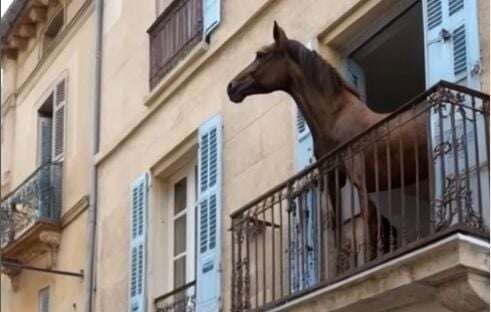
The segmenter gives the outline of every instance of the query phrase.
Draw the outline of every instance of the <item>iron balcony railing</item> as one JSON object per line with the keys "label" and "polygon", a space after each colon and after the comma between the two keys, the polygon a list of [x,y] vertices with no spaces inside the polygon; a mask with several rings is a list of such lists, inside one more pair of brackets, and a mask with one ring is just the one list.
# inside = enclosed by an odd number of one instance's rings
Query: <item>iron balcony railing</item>
{"label": "iron balcony railing", "polygon": [[1,235],[1,246],[4,247],[15,241],[18,237],[38,221],[45,221],[56,222],[59,220],[61,204],[62,188],[62,164],[58,162],[50,162],[42,165],[37,169],[21,184],[14,190],[4,197],[3,197],[0,205]]}
{"label": "iron balcony railing", "polygon": [[196,311],[196,307],[195,303],[196,297],[196,289],[195,291],[196,282],[192,281],[168,293],[156,298],[154,301],[155,308],[157,312],[192,312]]}
{"label": "iron balcony railing", "polygon": [[463,232],[489,239],[489,96],[470,89],[445,82],[440,82],[375,125],[336,149],[315,163],[232,214],[232,280],[231,299],[233,311],[261,311],[279,305],[379,264],[456,231]]}

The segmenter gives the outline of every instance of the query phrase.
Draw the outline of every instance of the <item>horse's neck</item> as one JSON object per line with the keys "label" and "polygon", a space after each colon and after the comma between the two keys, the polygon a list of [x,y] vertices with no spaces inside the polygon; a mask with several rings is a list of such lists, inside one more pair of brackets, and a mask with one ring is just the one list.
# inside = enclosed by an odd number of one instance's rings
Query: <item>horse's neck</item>
{"label": "horse's neck", "polygon": [[292,89],[290,93],[295,100],[298,107],[303,114],[308,125],[313,135],[315,152],[317,157],[323,155],[380,119],[380,115],[373,112],[355,96],[351,92],[347,90],[335,95],[329,93],[322,90],[317,90],[307,84]]}

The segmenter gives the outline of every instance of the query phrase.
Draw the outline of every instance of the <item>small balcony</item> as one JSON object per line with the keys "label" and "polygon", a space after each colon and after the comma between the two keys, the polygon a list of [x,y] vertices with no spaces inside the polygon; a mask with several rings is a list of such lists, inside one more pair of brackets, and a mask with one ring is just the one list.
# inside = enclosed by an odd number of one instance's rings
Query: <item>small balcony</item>
{"label": "small balcony", "polygon": [[193,281],[182,286],[170,292],[159,297],[154,300],[155,310],[158,312],[192,312],[196,311],[196,304],[195,306],[196,295],[195,286],[197,282]]}
{"label": "small balcony", "polygon": [[36,170],[14,190],[2,199],[0,208],[1,226],[1,247],[2,257],[6,260],[22,263],[27,263],[40,254],[51,251],[54,261],[55,251],[59,244],[61,198],[62,194],[62,163],[46,163]]}
{"label": "small balcony", "polygon": [[203,23],[202,0],[174,0],[160,15],[147,31],[150,38],[150,87],[154,88],[164,76],[176,66],[178,62],[186,56],[192,49],[197,44],[203,39]]}
{"label": "small balcony", "polygon": [[426,247],[459,235],[468,235],[485,241],[489,239],[489,95],[446,82],[440,82],[375,125],[337,148],[324,157],[232,214],[232,284],[231,293],[232,311],[264,311],[292,304],[362,276],[397,260],[406,261],[407,257],[402,256],[424,251]]}

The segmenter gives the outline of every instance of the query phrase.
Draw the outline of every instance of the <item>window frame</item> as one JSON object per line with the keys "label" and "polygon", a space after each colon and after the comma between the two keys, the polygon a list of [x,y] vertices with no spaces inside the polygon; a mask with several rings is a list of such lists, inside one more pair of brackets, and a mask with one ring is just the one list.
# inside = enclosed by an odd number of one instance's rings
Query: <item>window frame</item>
{"label": "window frame", "polygon": [[[169,280],[169,286],[171,290],[176,288],[174,279],[175,267],[175,261],[186,256],[186,271],[185,284],[195,280],[196,278],[196,266],[197,262],[196,243],[197,226],[196,221],[196,176],[195,171],[196,163],[196,159],[193,159],[168,178],[166,191],[167,195],[165,201],[164,209],[167,209],[164,213],[169,221],[169,226],[167,238],[168,240],[168,250],[169,260],[168,264]],[[174,254],[175,242],[175,221],[185,215],[186,217],[186,250],[176,255]],[[186,207],[176,214],[175,211],[175,185],[186,178]]]}

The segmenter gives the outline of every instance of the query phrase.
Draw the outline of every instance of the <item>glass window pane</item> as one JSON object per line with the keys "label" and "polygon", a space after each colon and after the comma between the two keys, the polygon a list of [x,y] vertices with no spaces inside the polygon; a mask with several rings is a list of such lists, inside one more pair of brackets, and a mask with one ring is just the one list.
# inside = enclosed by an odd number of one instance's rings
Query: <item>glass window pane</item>
{"label": "glass window pane", "polygon": [[181,217],[177,218],[174,222],[174,256],[176,256],[186,250],[186,215],[182,215]]}
{"label": "glass window pane", "polygon": [[186,178],[184,178],[174,185],[175,202],[174,204],[175,214],[179,213],[181,211],[186,208],[187,202],[187,182]]}
{"label": "glass window pane", "polygon": [[184,285],[186,280],[186,257],[184,256],[174,261],[174,289]]}

